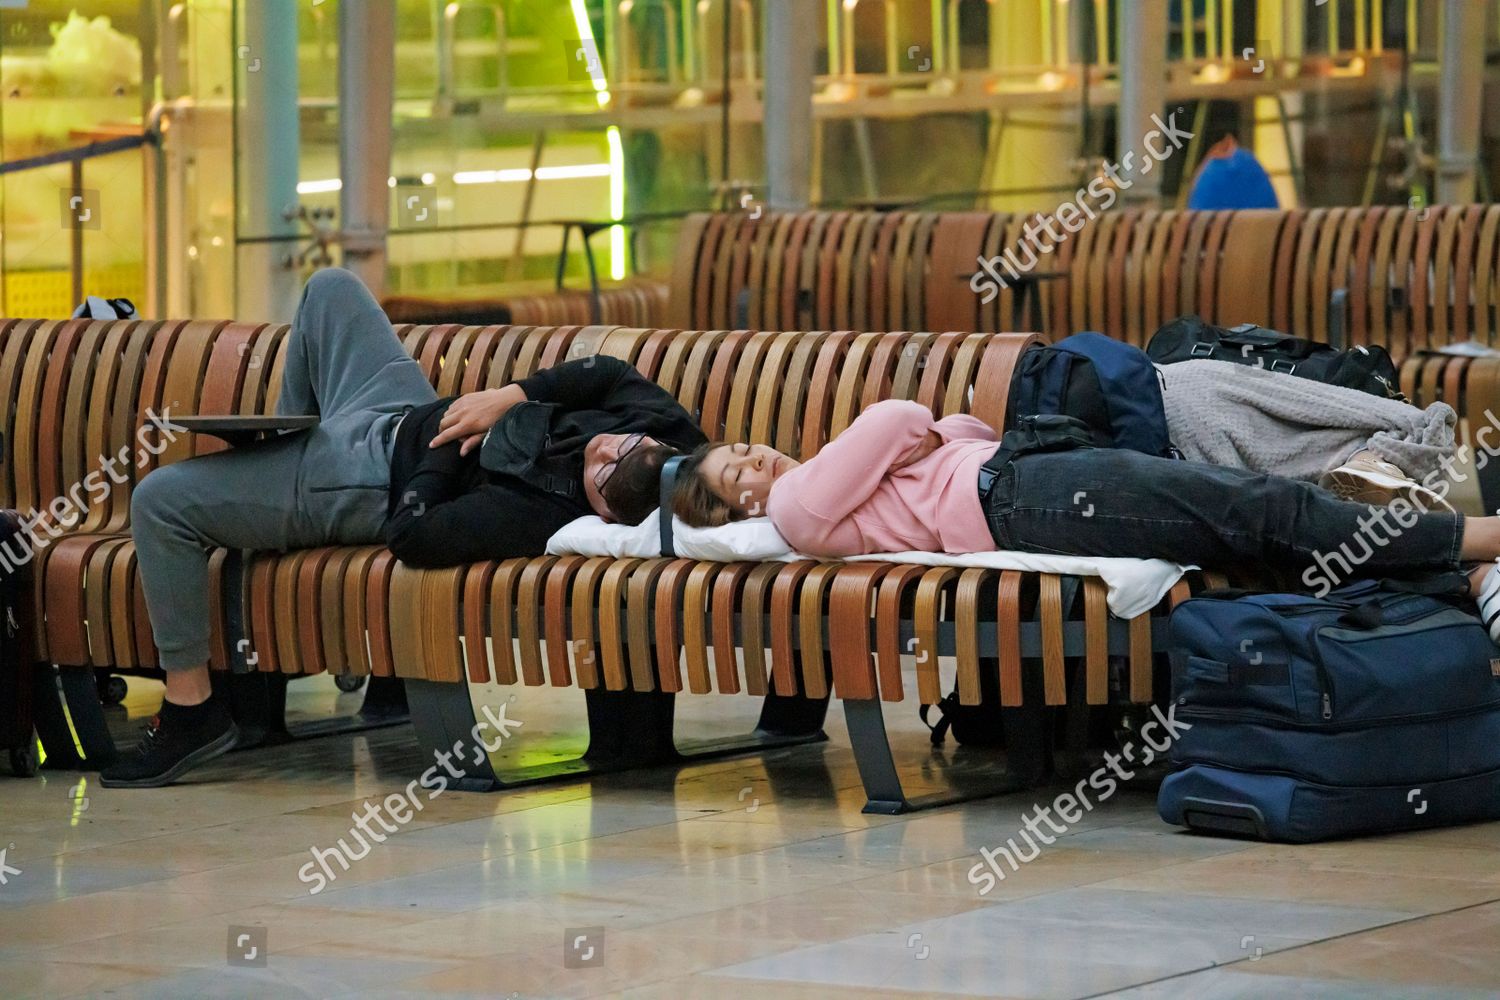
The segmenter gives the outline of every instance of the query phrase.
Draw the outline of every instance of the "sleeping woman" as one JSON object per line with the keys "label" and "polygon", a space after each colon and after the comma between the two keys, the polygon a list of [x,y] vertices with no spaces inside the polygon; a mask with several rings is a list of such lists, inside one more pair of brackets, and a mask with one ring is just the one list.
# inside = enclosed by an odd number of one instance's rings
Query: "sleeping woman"
{"label": "sleeping woman", "polygon": [[1343,500],[1311,482],[1224,466],[1154,457],[1128,450],[1083,448],[1026,453],[1011,459],[988,424],[965,414],[936,420],[922,404],[891,399],[871,406],[813,458],[801,464],[765,445],[711,444],[702,446],[682,464],[673,503],[675,513],[690,525],[707,526],[765,513],[794,549],[826,557],[906,550],[961,552],[1003,550],[1082,556],[1156,558],[1218,570],[1251,563],[1301,574],[1310,588],[1318,585],[1308,574],[1380,576],[1459,569],[1460,562],[1482,563],[1467,575],[1492,635],[1500,635],[1500,517],[1466,518],[1458,512],[1432,510],[1398,496],[1387,507]]}

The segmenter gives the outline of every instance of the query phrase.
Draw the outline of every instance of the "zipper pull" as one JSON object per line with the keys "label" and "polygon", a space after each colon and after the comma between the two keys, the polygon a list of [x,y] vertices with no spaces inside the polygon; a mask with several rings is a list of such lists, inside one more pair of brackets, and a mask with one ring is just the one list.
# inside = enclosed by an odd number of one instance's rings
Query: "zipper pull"
{"label": "zipper pull", "polygon": [[8,637],[13,638],[19,633],[19,626],[16,619],[13,606],[8,606],[6,610],[7,628]]}
{"label": "zipper pull", "polygon": [[1325,690],[1322,694],[1322,717],[1325,721],[1331,719],[1333,715],[1333,710],[1331,694]]}

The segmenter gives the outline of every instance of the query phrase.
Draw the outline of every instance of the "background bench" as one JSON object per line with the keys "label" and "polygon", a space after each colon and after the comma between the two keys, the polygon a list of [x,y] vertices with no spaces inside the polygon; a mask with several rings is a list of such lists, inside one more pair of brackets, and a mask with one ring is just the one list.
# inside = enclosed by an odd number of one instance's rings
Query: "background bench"
{"label": "background bench", "polygon": [[[1002,290],[988,305],[969,285],[979,257],[992,258],[1019,244],[1036,213],[825,212],[696,214],[684,222],[672,273],[667,322],[683,327],[729,328],[981,331],[1032,329],[1053,339],[1092,329],[1141,346],[1163,323],[1190,312],[1226,326],[1248,321],[1319,341],[1386,346],[1401,366],[1402,389],[1419,406],[1446,401],[1460,414],[1460,440],[1472,448],[1487,411],[1500,414],[1500,359],[1433,356],[1435,349],[1472,339],[1492,345],[1500,328],[1500,205],[1340,208],[1287,211],[1109,211],[1037,261],[1033,281]],[[1478,469],[1474,510],[1500,508],[1500,461]]]}

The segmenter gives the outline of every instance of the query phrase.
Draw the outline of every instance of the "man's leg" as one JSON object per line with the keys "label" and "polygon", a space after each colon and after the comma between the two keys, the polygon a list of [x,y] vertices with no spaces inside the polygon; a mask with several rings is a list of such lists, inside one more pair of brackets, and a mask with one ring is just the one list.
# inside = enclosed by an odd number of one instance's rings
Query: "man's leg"
{"label": "man's leg", "polygon": [[291,328],[277,409],[279,415],[321,415],[327,419],[361,410],[396,412],[407,406],[428,403],[437,397],[417,362],[407,354],[378,303],[356,276],[344,269],[324,269],[314,274],[306,284]]}
{"label": "man's leg", "polygon": [[1471,554],[1463,546],[1465,524],[1462,515],[1379,508],[1342,501],[1308,483],[1215,466],[1157,458],[1126,450],[1085,449],[1077,451],[1023,456],[1001,472],[985,510],[998,548],[1092,556],[1158,558],[1212,568],[1261,563],[1280,569],[1300,570],[1329,563],[1342,575],[1452,568]]}
{"label": "man's leg", "polygon": [[147,475],[131,495],[132,527],[149,614],[168,688],[157,726],[138,754],[128,755],[101,773],[101,783],[111,787],[153,787],[171,782],[188,769],[230,749],[235,741],[235,727],[222,698],[212,698],[207,666],[210,632],[208,551],[215,546],[254,549],[275,549],[314,544],[298,515],[298,476],[309,435],[297,434],[165,466]]}

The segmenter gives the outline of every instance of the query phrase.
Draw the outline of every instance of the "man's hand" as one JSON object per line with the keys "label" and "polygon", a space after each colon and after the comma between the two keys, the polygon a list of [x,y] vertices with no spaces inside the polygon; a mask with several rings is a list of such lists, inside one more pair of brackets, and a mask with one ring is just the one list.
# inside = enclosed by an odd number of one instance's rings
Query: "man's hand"
{"label": "man's hand", "polygon": [[463,395],[452,403],[441,420],[439,433],[432,440],[429,447],[436,448],[455,440],[461,440],[460,454],[466,455],[481,444],[485,435],[511,407],[527,399],[519,385],[511,384],[499,389],[477,391]]}

